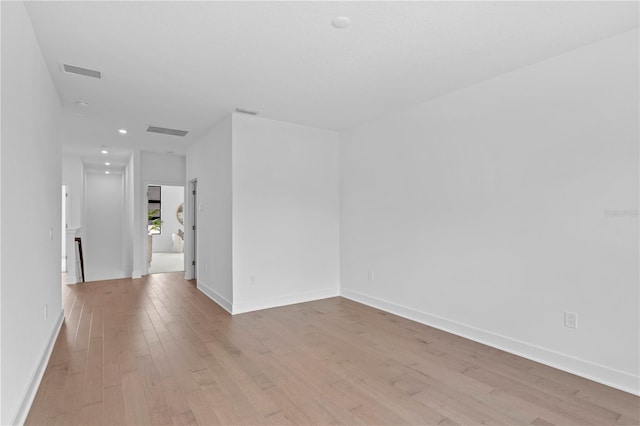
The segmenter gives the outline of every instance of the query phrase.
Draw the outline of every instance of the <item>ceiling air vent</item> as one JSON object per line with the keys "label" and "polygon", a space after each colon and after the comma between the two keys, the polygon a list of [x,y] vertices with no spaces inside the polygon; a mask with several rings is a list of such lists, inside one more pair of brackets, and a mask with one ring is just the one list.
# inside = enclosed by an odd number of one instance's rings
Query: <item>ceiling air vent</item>
{"label": "ceiling air vent", "polygon": [[252,115],[257,115],[261,111],[255,110],[239,107],[235,109],[236,112],[241,113]]}
{"label": "ceiling air vent", "polygon": [[67,64],[62,64],[64,72],[68,73],[81,75],[94,78],[101,79],[103,74],[99,71],[89,69],[71,65]]}
{"label": "ceiling air vent", "polygon": [[148,126],[147,132],[157,133],[176,136],[184,137],[188,132],[188,131],[174,129],[158,127],[154,126]]}

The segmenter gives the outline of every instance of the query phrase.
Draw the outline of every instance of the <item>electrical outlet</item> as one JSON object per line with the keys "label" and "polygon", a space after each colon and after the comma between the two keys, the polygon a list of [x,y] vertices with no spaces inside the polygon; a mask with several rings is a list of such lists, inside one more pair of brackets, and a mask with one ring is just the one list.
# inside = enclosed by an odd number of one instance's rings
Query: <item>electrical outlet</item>
{"label": "electrical outlet", "polygon": [[565,327],[570,328],[576,329],[577,327],[577,314],[572,312],[565,312],[564,315],[564,319]]}
{"label": "electrical outlet", "polygon": [[372,271],[369,271],[368,274],[368,281],[373,281],[374,279],[374,275]]}
{"label": "electrical outlet", "polygon": [[48,319],[48,306],[49,305],[45,304],[44,309],[45,320]]}
{"label": "electrical outlet", "polygon": [[250,278],[250,282],[251,284],[255,284],[256,282],[255,276],[253,275],[251,275]]}
{"label": "electrical outlet", "polygon": [[49,234],[50,240],[53,240],[53,228],[50,228],[50,236]]}

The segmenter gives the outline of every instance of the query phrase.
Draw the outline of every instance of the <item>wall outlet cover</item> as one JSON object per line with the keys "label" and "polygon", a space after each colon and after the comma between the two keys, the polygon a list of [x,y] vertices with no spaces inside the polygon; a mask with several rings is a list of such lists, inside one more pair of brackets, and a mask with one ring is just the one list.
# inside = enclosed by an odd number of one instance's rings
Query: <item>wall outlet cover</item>
{"label": "wall outlet cover", "polygon": [[573,312],[565,312],[564,317],[565,327],[576,329],[577,327],[577,314]]}

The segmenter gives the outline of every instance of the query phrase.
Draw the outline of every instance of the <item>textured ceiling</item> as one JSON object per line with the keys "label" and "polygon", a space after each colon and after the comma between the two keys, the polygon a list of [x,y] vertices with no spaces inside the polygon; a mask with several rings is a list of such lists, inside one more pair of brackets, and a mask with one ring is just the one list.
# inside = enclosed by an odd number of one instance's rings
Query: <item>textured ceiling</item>
{"label": "textured ceiling", "polygon": [[[337,130],[348,128],[379,116],[501,74],[638,26],[638,2],[188,2],[117,1],[97,2],[48,2],[27,2],[34,28],[64,107],[63,135],[68,153],[80,147],[105,145],[182,154],[192,141],[238,106],[260,110],[263,117]],[[59,62],[100,70],[105,75],[102,80],[61,73]],[[191,131],[185,138],[144,133],[148,124]],[[350,16],[353,25],[341,31],[332,27],[331,20],[337,16]],[[87,100],[91,106],[83,111],[75,105],[78,99]],[[125,137],[117,133],[118,127],[130,130]]]}

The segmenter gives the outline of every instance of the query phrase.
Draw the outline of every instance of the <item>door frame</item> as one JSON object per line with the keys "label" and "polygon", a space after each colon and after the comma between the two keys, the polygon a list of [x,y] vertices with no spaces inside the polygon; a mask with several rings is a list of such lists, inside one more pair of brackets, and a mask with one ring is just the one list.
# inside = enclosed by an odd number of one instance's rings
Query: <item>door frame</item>
{"label": "door frame", "polygon": [[197,280],[198,252],[198,228],[197,224],[198,218],[198,210],[197,206],[198,192],[197,178],[189,180],[185,189],[187,193],[185,199],[185,248],[184,252],[185,256],[185,279],[190,280],[194,279]]}

